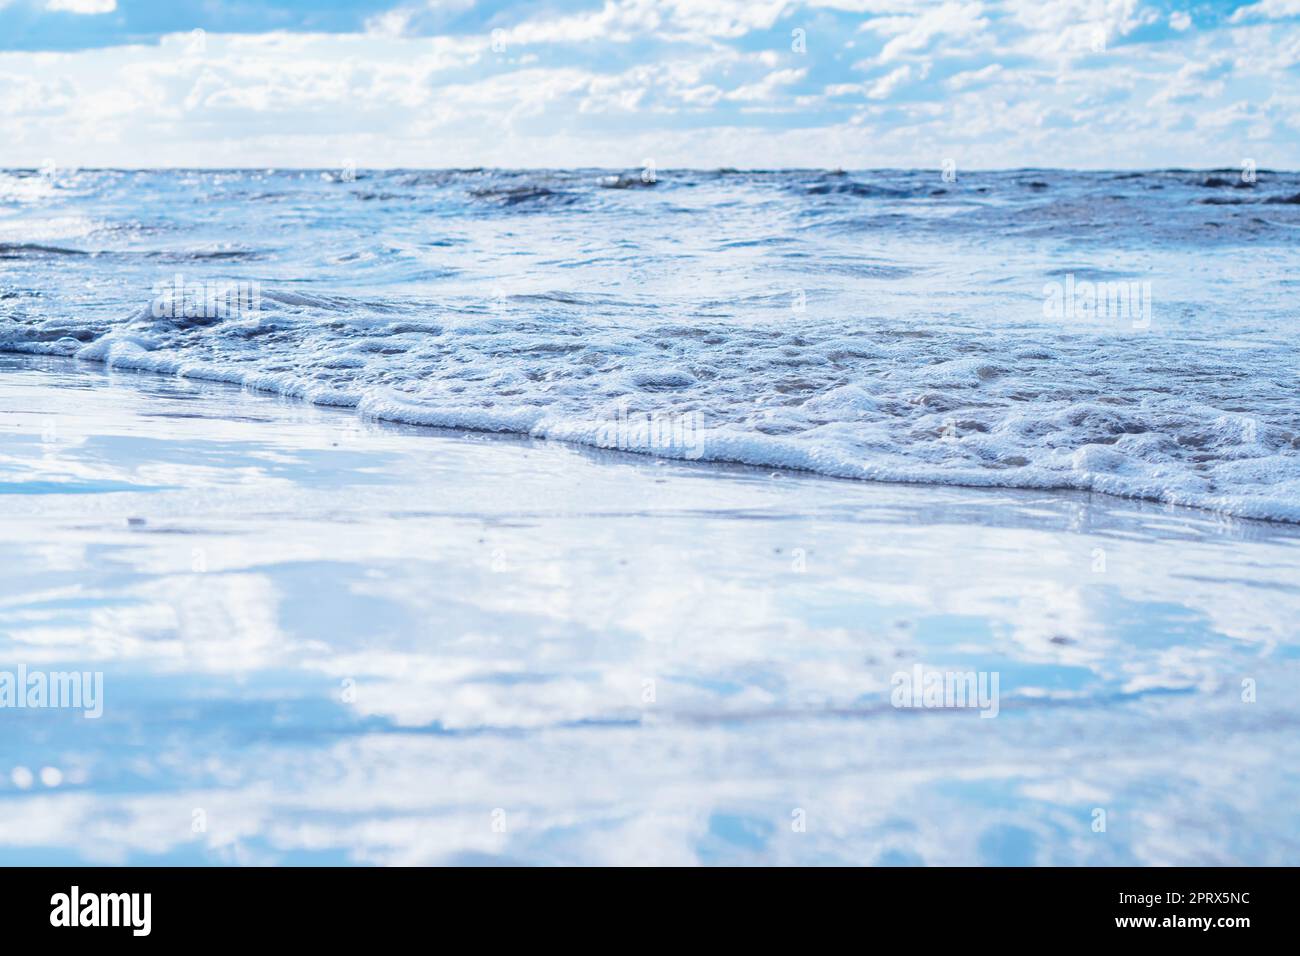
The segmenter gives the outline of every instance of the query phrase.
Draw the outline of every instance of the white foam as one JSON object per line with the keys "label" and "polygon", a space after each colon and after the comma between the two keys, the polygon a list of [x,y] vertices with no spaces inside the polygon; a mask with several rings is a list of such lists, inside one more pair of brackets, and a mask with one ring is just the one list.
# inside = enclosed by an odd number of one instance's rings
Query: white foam
{"label": "white foam", "polygon": [[[508,432],[679,459],[724,461],[858,479],[999,487],[1075,489],[1219,510],[1246,517],[1300,522],[1300,440],[1291,429],[1298,402],[1278,389],[1261,395],[1248,378],[1218,392],[1202,384],[1205,368],[1253,369],[1264,380],[1290,362],[1282,348],[1237,344],[1215,357],[1212,343],[1199,343],[1197,361],[1186,366],[1167,361],[1169,342],[1153,337],[1058,336],[1045,347],[1004,332],[975,336],[956,330],[915,339],[866,323],[850,338],[832,323],[803,322],[796,332],[778,335],[717,325],[674,339],[671,360],[665,361],[661,332],[572,324],[525,329],[505,323],[469,323],[444,329],[380,322],[362,306],[341,299],[272,291],[259,318],[197,324],[154,318],[146,308],[86,345],[66,337],[41,342],[38,329],[0,325],[0,341],[13,350],[66,354],[123,367],[222,381],[327,405],[354,407],[365,417],[417,425]],[[575,361],[571,340],[580,333],[585,361]],[[800,356],[838,356],[800,364]]]}

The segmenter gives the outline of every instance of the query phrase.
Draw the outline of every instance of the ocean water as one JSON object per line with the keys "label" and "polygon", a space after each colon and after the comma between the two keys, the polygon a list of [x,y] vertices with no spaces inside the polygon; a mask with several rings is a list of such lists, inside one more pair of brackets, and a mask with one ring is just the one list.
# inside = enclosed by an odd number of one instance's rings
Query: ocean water
{"label": "ocean water", "polygon": [[1239,170],[1120,173],[1028,170],[943,176],[939,171],[588,171],[0,171],[0,349],[241,384],[394,422],[522,434],[667,457],[735,462],[859,479],[1032,489],[1073,489],[1212,509],[1236,516],[1300,522],[1300,321],[1300,174],[1262,170],[1249,182]]}

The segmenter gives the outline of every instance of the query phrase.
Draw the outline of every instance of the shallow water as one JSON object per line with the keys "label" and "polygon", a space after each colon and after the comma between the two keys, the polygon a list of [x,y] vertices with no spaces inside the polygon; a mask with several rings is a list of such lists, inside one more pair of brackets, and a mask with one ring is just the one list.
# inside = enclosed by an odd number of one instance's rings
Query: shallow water
{"label": "shallow water", "polygon": [[[1293,864],[1300,856],[1299,734],[1300,528],[1099,495],[838,481],[787,471],[671,461],[524,438],[358,422],[350,412],[244,392],[230,386],[121,371],[56,358],[0,357],[0,668],[103,673],[103,715],[89,720],[73,709],[0,710],[0,862],[460,863]],[[916,667],[999,674],[998,710],[894,707],[894,679]]]}
{"label": "shallow water", "polygon": [[[1300,174],[1263,171],[1250,183],[1234,171],[961,173],[954,183],[931,171],[824,172],[397,171],[0,172],[0,348],[235,382],[400,422],[511,432],[657,455],[803,469],[833,476],[931,483],[1096,491],[1292,522],[1300,520],[1300,396],[1296,373]],[[1089,310],[1083,283],[1105,283],[1117,297]]]}

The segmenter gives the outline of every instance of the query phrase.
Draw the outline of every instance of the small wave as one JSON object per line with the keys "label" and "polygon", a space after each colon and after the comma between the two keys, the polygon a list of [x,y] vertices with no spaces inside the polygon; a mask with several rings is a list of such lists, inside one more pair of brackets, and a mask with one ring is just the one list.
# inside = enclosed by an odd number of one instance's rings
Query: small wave
{"label": "small wave", "polygon": [[[127,321],[94,328],[67,322],[0,321],[0,348],[70,356],[119,366],[228,382],[408,424],[517,433],[669,458],[729,462],[867,480],[1041,489],[1073,489],[1214,509],[1245,517],[1300,522],[1300,416],[1283,395],[1232,377],[1247,355],[1242,349],[1201,343],[1196,361],[1172,361],[1160,343],[1051,336],[1042,344],[956,330],[907,330],[878,325],[868,337],[848,335],[833,322],[804,321],[794,330],[743,329],[717,323],[655,325],[636,331],[592,323],[580,313],[547,322],[443,322],[414,305],[270,288],[256,317],[159,318],[145,306]],[[1285,351],[1258,346],[1248,353],[1254,369],[1286,365]]]}
{"label": "small wave", "polygon": [[647,177],[640,174],[628,175],[624,173],[599,177],[596,184],[601,188],[618,190],[640,188],[651,188],[658,185],[657,177]]}
{"label": "small wave", "polygon": [[88,252],[78,249],[32,243],[8,243],[0,242],[0,259],[47,258],[57,256],[88,256]]}
{"label": "small wave", "polygon": [[52,177],[41,175],[34,171],[29,172],[0,172],[0,203],[35,203],[52,198],[57,188]]}
{"label": "small wave", "polygon": [[263,254],[254,250],[236,249],[220,249],[218,250],[161,250],[142,253],[143,257],[168,262],[193,262],[200,263],[208,261],[249,261],[262,258]]}
{"label": "small wave", "polygon": [[916,197],[916,191],[861,183],[853,181],[815,183],[804,188],[805,195],[814,196],[849,196],[857,198],[884,199],[907,199]]}
{"label": "small wave", "polygon": [[523,204],[552,205],[569,205],[577,200],[577,196],[570,191],[553,190],[544,186],[494,186],[474,189],[470,190],[470,195],[476,199],[491,202],[504,207],[511,207]]}

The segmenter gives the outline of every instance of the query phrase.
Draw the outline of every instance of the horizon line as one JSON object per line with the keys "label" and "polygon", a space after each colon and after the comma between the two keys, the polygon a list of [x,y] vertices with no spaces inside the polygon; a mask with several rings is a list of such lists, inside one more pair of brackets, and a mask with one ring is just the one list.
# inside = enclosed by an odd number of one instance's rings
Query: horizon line
{"label": "horizon line", "polygon": [[[268,165],[214,166],[103,166],[72,164],[54,164],[53,169],[81,172],[328,172],[348,168],[361,172],[582,172],[622,172],[647,168],[639,164],[620,166],[372,166],[359,165],[303,166]],[[726,173],[829,172],[844,173],[944,171],[943,165],[929,166],[875,166],[871,167],[809,166],[736,167],[732,166],[654,166],[655,172]],[[1178,173],[1241,172],[1244,166],[1088,167],[1046,166],[1000,167],[956,166],[958,172],[975,173],[1059,172],[1072,173]],[[0,166],[0,172],[41,174],[48,166]],[[1300,173],[1300,169],[1292,169],[1255,166],[1252,171],[1256,173]]]}

